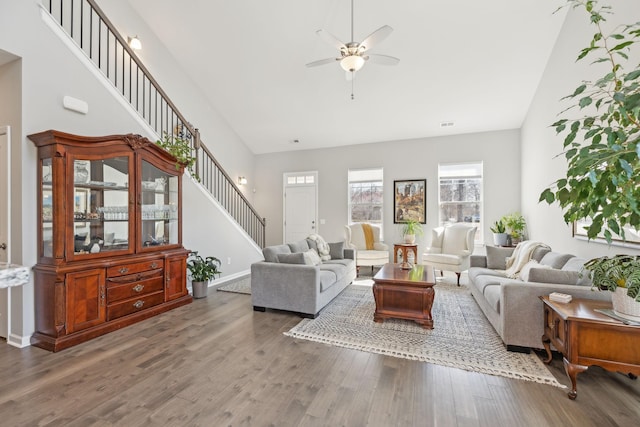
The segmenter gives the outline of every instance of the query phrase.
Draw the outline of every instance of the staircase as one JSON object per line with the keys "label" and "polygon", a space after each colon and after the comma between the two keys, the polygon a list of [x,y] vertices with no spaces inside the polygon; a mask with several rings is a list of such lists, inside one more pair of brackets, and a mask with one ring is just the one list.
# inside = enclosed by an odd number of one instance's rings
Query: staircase
{"label": "staircase", "polygon": [[200,183],[222,206],[261,249],[265,246],[265,232],[266,220],[260,216],[200,139],[199,130],[188,122],[169,98],[96,3],[92,0],[42,0],[43,6],[64,31],[97,67],[127,102],[156,134],[158,139],[162,139],[162,135],[177,136],[190,142],[192,154],[196,159],[193,172]]}

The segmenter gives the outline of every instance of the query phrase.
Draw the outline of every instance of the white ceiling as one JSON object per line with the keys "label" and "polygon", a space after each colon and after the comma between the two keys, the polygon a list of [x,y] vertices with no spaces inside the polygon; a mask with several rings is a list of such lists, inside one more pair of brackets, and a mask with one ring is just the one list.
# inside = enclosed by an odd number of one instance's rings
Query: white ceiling
{"label": "white ceiling", "polygon": [[[355,0],[355,41],[360,41],[386,23],[395,29],[390,36],[370,52],[400,57],[399,66],[388,66],[366,63],[355,79],[355,100],[350,99],[351,87],[338,63],[314,68],[305,67],[306,63],[337,55],[337,50],[324,42],[314,33],[323,28],[345,42],[350,41],[350,0],[128,0],[180,63],[188,65],[185,70],[255,154],[515,128],[521,126],[566,14],[552,14],[563,1],[517,0]],[[455,123],[454,127],[441,128],[440,123],[450,121]]]}

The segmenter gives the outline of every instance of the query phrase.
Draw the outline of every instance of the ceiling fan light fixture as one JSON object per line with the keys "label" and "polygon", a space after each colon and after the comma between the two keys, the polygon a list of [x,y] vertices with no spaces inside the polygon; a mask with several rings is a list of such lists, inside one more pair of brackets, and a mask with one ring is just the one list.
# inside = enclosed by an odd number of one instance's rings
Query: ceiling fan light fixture
{"label": "ceiling fan light fixture", "polygon": [[344,57],[340,62],[341,67],[346,71],[355,72],[361,69],[365,63],[365,59],[358,55],[350,55]]}

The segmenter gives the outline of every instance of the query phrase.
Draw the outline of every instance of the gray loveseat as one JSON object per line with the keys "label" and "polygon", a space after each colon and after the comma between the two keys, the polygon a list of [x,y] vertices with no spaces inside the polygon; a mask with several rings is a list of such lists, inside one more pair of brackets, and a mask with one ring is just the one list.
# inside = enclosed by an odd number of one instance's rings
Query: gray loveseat
{"label": "gray loveseat", "polygon": [[265,260],[251,265],[251,288],[253,308],[257,311],[265,311],[266,308],[290,311],[298,313],[305,317],[313,318],[331,301],[356,278],[355,251],[351,249],[344,249],[344,242],[329,243],[331,259],[320,261],[315,240],[306,239],[295,243],[265,247],[262,252]]}
{"label": "gray loveseat", "polygon": [[529,348],[542,348],[541,338],[543,334],[543,305],[539,296],[557,292],[569,294],[577,298],[585,298],[605,300],[610,299],[610,293],[594,290],[588,278],[580,272],[586,260],[540,247],[534,251],[531,258],[539,264],[532,263],[523,278],[512,279],[505,276],[505,258],[511,256],[514,248],[487,247],[487,256],[471,256],[471,267],[468,272],[470,291],[487,318],[501,337],[508,350],[529,352]]}

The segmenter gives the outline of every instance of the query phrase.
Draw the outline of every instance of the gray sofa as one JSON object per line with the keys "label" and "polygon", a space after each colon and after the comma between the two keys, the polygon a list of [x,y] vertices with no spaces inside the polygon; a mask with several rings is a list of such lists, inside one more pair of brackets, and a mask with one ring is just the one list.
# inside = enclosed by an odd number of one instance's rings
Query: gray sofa
{"label": "gray sofa", "polygon": [[558,292],[569,294],[574,297],[606,300],[610,300],[610,293],[598,291],[591,287],[591,282],[585,274],[580,273],[586,260],[540,247],[534,251],[531,258],[540,264],[531,263],[529,268],[522,278],[514,279],[505,276],[505,261],[512,253],[514,248],[487,247],[487,256],[471,256],[471,267],[468,272],[470,291],[487,318],[501,337],[508,350],[529,352],[529,348],[542,348],[541,338],[543,334],[543,305],[538,296]]}
{"label": "gray sofa", "polygon": [[267,247],[263,249],[264,261],[251,264],[251,291],[254,310],[263,312],[267,308],[295,312],[305,317],[314,318],[320,311],[356,278],[355,250],[344,248],[344,242],[329,243],[331,259],[321,261],[318,254],[316,242],[308,238],[299,242]]}

